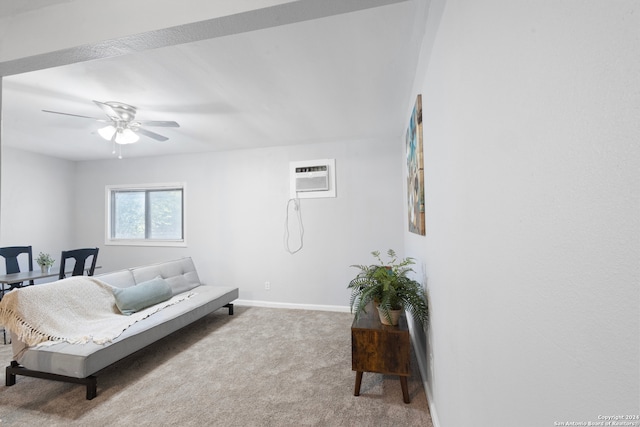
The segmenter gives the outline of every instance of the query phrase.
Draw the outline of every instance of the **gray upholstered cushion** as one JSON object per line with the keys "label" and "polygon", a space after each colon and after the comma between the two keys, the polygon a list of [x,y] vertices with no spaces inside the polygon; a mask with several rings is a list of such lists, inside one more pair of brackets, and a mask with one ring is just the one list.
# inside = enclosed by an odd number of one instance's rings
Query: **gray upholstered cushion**
{"label": "gray upholstered cushion", "polygon": [[133,286],[136,284],[133,274],[129,269],[125,270],[122,270],[94,276],[114,287],[123,288]]}
{"label": "gray upholstered cushion", "polygon": [[150,280],[155,277],[159,276],[167,281],[171,287],[174,295],[188,291],[200,285],[200,281],[193,262],[190,258],[184,258],[178,260],[140,267],[131,270],[136,283],[139,283]]}

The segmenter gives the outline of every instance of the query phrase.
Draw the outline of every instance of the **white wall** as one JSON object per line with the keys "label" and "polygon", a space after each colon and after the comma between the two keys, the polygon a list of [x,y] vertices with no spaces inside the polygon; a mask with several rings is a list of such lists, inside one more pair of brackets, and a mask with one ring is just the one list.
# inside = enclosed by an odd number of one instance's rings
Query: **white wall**
{"label": "white wall", "polygon": [[[399,166],[403,153],[403,146],[392,141],[346,141],[324,144],[179,156],[83,162],[78,164],[78,227],[83,238],[101,244],[104,240],[105,185],[163,182],[185,182],[187,186],[187,248],[152,248],[109,246],[101,247],[100,263],[107,271],[185,256],[193,257],[203,283],[238,286],[241,300],[347,307],[350,299],[346,287],[356,272],[350,265],[371,261],[370,252],[375,249],[400,248],[402,244],[402,170]],[[301,209],[304,228],[304,248],[293,256],[286,252],[283,243],[287,201],[289,197],[289,161],[336,158],[337,198],[301,199]],[[264,281],[271,282],[271,291],[264,290]],[[297,227],[292,220],[292,230]]]}
{"label": "white wall", "polygon": [[[76,211],[74,207],[75,171],[75,163],[63,160],[15,149],[4,147],[2,151],[1,163],[2,185],[0,196],[0,246],[22,246],[31,245],[34,253],[34,268],[39,268],[35,263],[35,258],[39,252],[47,252],[56,260],[55,269],[59,266],[60,251],[73,248],[77,240],[75,231]],[[0,274],[4,274],[5,270],[4,260],[0,260]],[[28,263],[21,264],[21,270],[28,271]]]}
{"label": "white wall", "polygon": [[[557,422],[595,422],[602,415],[640,414],[639,300],[640,256],[640,149],[638,145],[640,108],[640,4],[636,1],[595,2],[447,0],[434,37],[426,33],[415,91],[423,94],[426,186],[426,238],[405,233],[405,251],[423,263],[431,307],[431,324],[421,358],[426,359],[428,391],[434,416],[438,426],[550,426]],[[438,1],[432,5],[435,11],[444,4]]]}

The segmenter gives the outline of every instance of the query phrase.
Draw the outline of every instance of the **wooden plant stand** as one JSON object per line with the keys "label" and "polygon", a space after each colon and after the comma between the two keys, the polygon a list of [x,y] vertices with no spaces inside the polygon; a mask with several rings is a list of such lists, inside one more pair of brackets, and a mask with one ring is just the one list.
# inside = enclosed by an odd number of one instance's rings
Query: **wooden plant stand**
{"label": "wooden plant stand", "polygon": [[356,376],[354,396],[359,396],[363,372],[371,372],[399,376],[401,384],[404,403],[410,403],[407,382],[407,378],[410,374],[410,337],[405,314],[403,313],[397,326],[386,326],[381,323],[377,311],[374,307],[367,307],[367,313],[362,313],[360,317],[353,322],[351,330],[352,340],[352,370],[356,371]]}

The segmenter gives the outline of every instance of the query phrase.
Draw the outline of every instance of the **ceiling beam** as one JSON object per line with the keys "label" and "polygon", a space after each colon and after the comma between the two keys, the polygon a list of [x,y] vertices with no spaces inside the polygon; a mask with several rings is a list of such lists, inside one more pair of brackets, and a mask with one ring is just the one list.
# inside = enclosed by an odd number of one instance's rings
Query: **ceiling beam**
{"label": "ceiling beam", "polygon": [[124,55],[147,50],[199,41],[305,21],[393,4],[404,2],[410,0],[300,0],[298,1],[211,19],[99,42],[7,61],[0,63],[0,77],[18,74],[81,62]]}

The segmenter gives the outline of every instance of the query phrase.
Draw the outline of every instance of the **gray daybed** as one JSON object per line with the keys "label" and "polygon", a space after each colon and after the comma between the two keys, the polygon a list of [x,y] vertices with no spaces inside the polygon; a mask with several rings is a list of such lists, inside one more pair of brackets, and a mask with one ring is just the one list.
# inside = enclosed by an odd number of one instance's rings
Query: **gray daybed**
{"label": "gray daybed", "polygon": [[46,346],[29,347],[12,332],[12,342],[14,359],[6,369],[6,386],[13,386],[16,382],[16,375],[22,375],[82,384],[86,385],[86,399],[93,399],[97,394],[97,382],[95,374],[108,366],[222,307],[227,307],[230,315],[234,313],[232,301],[238,298],[238,288],[211,286],[201,284],[191,257],[94,276],[98,279],[114,287],[127,288],[160,277],[169,283],[173,296],[188,292],[190,296],[176,304],[164,308],[130,326],[116,338],[104,344],[97,344],[91,341],[83,344],[73,344],[61,342]]}

